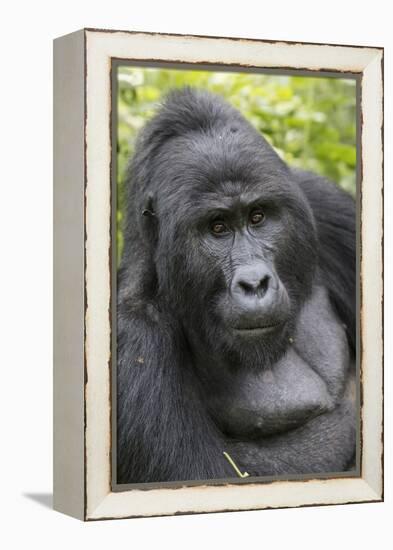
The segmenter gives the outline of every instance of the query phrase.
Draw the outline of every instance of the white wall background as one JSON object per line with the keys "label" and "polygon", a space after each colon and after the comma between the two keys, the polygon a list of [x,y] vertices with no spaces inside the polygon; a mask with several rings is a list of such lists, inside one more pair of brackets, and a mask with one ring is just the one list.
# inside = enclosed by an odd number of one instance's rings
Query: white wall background
{"label": "white wall background", "polygon": [[[121,547],[209,549],[262,548],[342,549],[349,547],[357,549],[392,547],[392,405],[391,401],[392,323],[392,223],[390,215],[392,211],[392,36],[390,3],[385,0],[367,2],[327,0],[233,1],[133,1],[113,0],[103,3],[91,0],[57,0],[50,2],[36,0],[7,2],[2,5],[0,42],[1,46],[0,124],[1,128],[1,198],[0,202],[1,244],[1,314],[2,324],[0,405],[1,441],[0,545],[4,548],[114,548]],[[84,524],[50,510],[52,429],[51,392],[52,387],[51,300],[52,134],[52,38],[84,27],[90,27],[307,41],[385,46],[386,139],[385,143],[386,183],[386,312],[385,323],[386,345],[386,503],[379,504],[175,517],[144,520],[109,521]]]}

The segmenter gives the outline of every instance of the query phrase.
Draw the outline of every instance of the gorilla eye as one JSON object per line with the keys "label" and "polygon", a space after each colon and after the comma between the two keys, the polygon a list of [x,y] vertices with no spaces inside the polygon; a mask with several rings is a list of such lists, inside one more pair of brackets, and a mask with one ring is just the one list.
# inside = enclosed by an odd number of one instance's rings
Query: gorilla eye
{"label": "gorilla eye", "polygon": [[250,219],[251,226],[252,225],[257,225],[261,223],[262,223],[265,218],[265,214],[261,211],[255,211],[251,214]]}
{"label": "gorilla eye", "polygon": [[227,232],[228,231],[227,227],[223,222],[217,221],[218,222],[214,222],[211,226],[211,231],[215,234],[222,234]]}

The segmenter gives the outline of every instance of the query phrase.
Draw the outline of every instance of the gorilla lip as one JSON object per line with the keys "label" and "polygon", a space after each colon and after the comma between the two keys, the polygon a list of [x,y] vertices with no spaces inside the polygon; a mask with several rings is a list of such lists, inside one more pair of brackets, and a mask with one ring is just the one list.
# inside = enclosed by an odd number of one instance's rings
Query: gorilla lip
{"label": "gorilla lip", "polygon": [[237,332],[249,333],[256,332],[266,332],[274,329],[279,327],[283,325],[283,322],[277,322],[277,323],[269,325],[258,326],[252,327],[233,327],[233,329]]}

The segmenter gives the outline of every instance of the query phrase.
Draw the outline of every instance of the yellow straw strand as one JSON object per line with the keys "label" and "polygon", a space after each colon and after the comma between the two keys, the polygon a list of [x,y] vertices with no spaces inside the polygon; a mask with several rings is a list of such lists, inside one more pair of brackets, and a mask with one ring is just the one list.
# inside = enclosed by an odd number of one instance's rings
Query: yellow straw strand
{"label": "yellow straw strand", "polygon": [[249,474],[246,472],[242,473],[239,469],[238,467],[228,453],[224,451],[223,453],[225,457],[231,465],[235,471],[238,476],[238,477],[243,478],[249,477]]}

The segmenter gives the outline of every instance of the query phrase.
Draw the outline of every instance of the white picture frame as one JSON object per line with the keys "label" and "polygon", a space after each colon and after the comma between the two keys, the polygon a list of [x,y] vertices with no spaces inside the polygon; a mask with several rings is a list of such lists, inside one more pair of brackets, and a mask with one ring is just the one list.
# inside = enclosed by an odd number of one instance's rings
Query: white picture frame
{"label": "white picture frame", "polygon": [[[256,40],[84,29],[54,40],[54,211],[55,219],[54,242],[55,305],[54,352],[54,509],[83,520],[135,517],[379,501],[383,500],[383,185],[383,48],[280,42]],[[149,63],[163,62],[250,68],[288,72],[356,74],[360,82],[359,106],[360,113],[359,146],[360,165],[358,184],[360,279],[360,435],[361,449],[359,474],[353,477],[315,478],[304,480],[265,480],[249,483],[208,484],[204,483],[129,489],[121,492],[112,490],[111,442],[112,438],[111,380],[112,318],[111,280],[113,276],[111,248],[112,233],[111,178],[111,67],[114,60],[131,60]]]}

